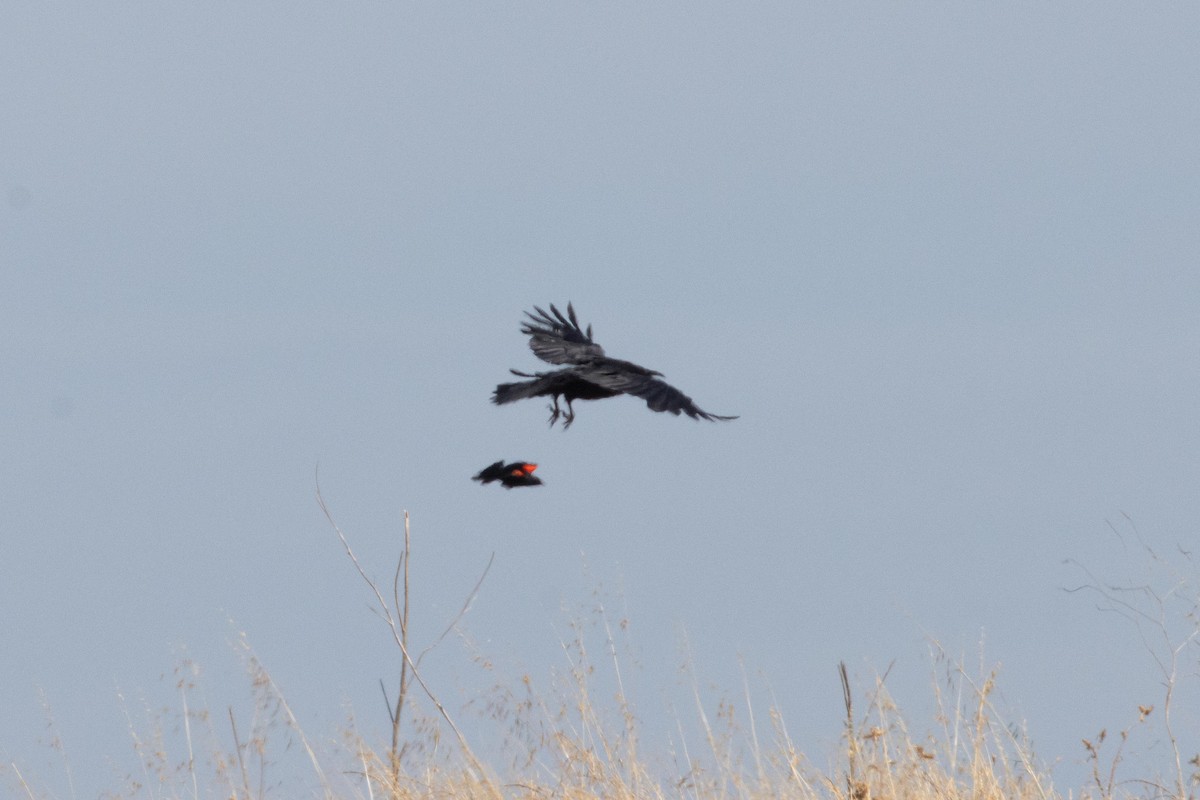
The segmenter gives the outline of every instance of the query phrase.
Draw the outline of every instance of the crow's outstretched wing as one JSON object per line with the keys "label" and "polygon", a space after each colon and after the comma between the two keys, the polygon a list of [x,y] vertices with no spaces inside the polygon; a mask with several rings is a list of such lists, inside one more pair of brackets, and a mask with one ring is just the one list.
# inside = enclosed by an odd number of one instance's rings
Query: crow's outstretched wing
{"label": "crow's outstretched wing", "polygon": [[738,417],[710,414],[697,407],[689,396],[657,377],[658,373],[616,359],[602,359],[586,368],[582,368],[578,373],[588,381],[609,390],[633,395],[644,399],[651,410],[659,412],[669,412],[676,415],[683,413],[694,419],[702,419],[710,421],[731,420]]}
{"label": "crow's outstretched wing", "polygon": [[[668,412],[711,421],[736,419],[738,417],[710,414],[697,407],[690,397],[660,379],[660,373],[626,361],[608,358],[602,347],[593,340],[591,325],[584,329],[579,323],[572,304],[568,303],[565,315],[551,303],[549,312],[535,305],[534,312],[526,312],[527,320],[522,323],[521,332],[529,336],[529,346],[537,357],[546,362],[567,367],[550,372],[531,374],[512,371],[518,375],[532,380],[498,385],[492,400],[498,404],[535,396],[553,396],[555,400],[553,420],[558,414],[558,397],[565,397],[569,410],[572,400],[605,398],[619,393],[627,393],[644,399],[651,410]],[[568,409],[568,420],[574,416]]]}
{"label": "crow's outstretched wing", "polygon": [[522,332],[530,337],[529,346],[538,358],[552,364],[579,364],[593,358],[605,356],[603,348],[594,342],[590,324],[585,331],[579,324],[573,306],[569,303],[565,317],[552,303],[549,312],[535,306],[535,313],[525,312],[529,320],[522,323]]}

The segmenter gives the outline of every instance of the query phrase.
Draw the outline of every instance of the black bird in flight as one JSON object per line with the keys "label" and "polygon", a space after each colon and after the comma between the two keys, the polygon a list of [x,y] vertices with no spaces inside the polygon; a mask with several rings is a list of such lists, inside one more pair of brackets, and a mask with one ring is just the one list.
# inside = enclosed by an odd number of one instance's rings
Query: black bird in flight
{"label": "black bird in flight", "polygon": [[[608,357],[601,346],[593,341],[591,325],[585,331],[579,324],[573,307],[569,302],[565,316],[551,303],[549,313],[535,306],[536,313],[525,312],[529,320],[522,323],[522,332],[530,337],[529,346],[538,358],[552,364],[568,366],[554,371],[531,373],[509,370],[515,375],[529,380],[498,385],[492,397],[494,403],[500,405],[527,398],[550,395],[553,399],[549,421],[551,426],[562,416],[564,429],[570,426],[575,416],[572,405],[574,400],[593,400],[628,394],[643,398],[651,410],[659,412],[684,413],[694,419],[731,420],[738,417],[710,414],[697,407],[689,396],[659,379],[662,373],[625,361]],[[567,408],[564,413],[559,406],[560,396],[565,400]]]}
{"label": "black bird in flight", "polygon": [[544,484],[541,480],[532,474],[537,468],[537,464],[520,461],[505,465],[502,459],[485,468],[472,478],[484,484],[499,480],[506,489],[522,486],[536,486]]}

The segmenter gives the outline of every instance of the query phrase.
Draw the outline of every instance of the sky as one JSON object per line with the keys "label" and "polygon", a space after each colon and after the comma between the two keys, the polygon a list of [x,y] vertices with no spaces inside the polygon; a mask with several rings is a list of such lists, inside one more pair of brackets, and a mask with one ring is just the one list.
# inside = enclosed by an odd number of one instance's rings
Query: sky
{"label": "sky", "polygon": [[[495,557],[468,615],[426,661],[426,676],[457,714],[492,684],[562,671],[573,619],[596,625],[596,604],[628,623],[629,688],[650,732],[674,731],[684,661],[712,704],[725,692],[775,700],[799,746],[819,763],[839,750],[841,660],[864,689],[880,674],[917,723],[930,719],[937,647],[972,667],[999,665],[999,703],[1068,790],[1088,774],[1079,739],[1130,725],[1138,705],[1162,704],[1157,641],[1080,584],[1197,588],[1190,560],[1200,517],[1200,157],[1200,9],[1192,5],[863,3],[183,4],[14,4],[0,27],[0,489],[5,556],[0,561],[0,757],[63,797],[116,789],[130,759],[128,708],[177,707],[176,670],[195,662],[211,708],[244,707],[243,634],[307,730],[332,739],[351,707],[365,733],[385,737],[378,682],[395,674],[396,652],[315,499],[316,485],[370,574],[390,581],[405,509],[411,514],[415,641],[434,641]],[[581,403],[571,430],[550,429],[540,400],[496,408],[488,396],[509,370],[539,368],[518,327],[525,309],[570,301],[609,354],[657,369],[707,411],[741,418],[714,424],[654,413],[633,397]],[[469,478],[495,459],[537,461],[544,487],[507,491]],[[1164,769],[1162,733],[1148,732],[1129,747],[1132,771]]]}

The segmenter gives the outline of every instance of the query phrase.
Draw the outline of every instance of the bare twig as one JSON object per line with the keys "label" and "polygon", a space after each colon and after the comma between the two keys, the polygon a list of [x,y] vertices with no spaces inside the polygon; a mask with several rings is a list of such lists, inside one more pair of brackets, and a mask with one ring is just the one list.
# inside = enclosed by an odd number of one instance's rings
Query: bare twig
{"label": "bare twig", "polygon": [[493,551],[479,578],[459,611],[436,640],[421,652],[416,660],[416,665],[420,664],[425,655],[439,645],[458,624],[469,610],[490,570],[494,561],[495,554]]}
{"label": "bare twig", "polygon": [[858,798],[864,793],[863,786],[859,783],[857,767],[859,749],[853,713],[853,704],[847,669],[844,662],[839,662],[838,670],[843,692],[843,698],[846,715],[846,721],[845,725],[848,745],[848,775],[847,780],[849,796],[853,798]]}
{"label": "bare twig", "polygon": [[183,674],[179,682],[179,686],[181,697],[185,738],[188,756],[187,764],[192,786],[192,795],[195,800],[199,798],[198,785],[198,779],[195,767],[195,758],[193,748],[191,728],[191,717],[187,697],[187,675]]}
{"label": "bare twig", "polygon": [[251,795],[248,779],[248,775],[244,761],[241,742],[240,742],[232,707],[230,706],[228,711],[235,747],[235,751],[239,767],[246,799],[249,800]]}
{"label": "bare twig", "polygon": [[[407,509],[404,513],[404,548],[393,577],[393,598],[400,615],[400,636],[405,657],[402,661],[398,695],[394,711],[390,706],[388,709],[392,725],[391,746],[389,752],[389,766],[393,791],[398,791],[401,767],[401,749],[399,743],[403,709],[407,698],[409,684],[407,650],[409,623],[409,593],[410,585],[409,568],[411,552],[410,521]],[[399,583],[403,567],[403,601],[402,606],[399,596]]]}
{"label": "bare twig", "polygon": [[[1173,786],[1165,791],[1179,798],[1190,797],[1187,788],[1193,777],[1185,774],[1185,760],[1174,724],[1174,706],[1180,678],[1180,662],[1186,650],[1200,640],[1200,602],[1194,576],[1182,573],[1163,558],[1145,541],[1131,518],[1122,514],[1139,545],[1156,570],[1160,569],[1170,576],[1171,584],[1164,593],[1149,583],[1114,584],[1101,581],[1091,571],[1075,560],[1067,560],[1085,575],[1089,582],[1063,590],[1070,593],[1087,591],[1099,596],[1098,610],[1120,615],[1131,622],[1144,648],[1158,668],[1163,685],[1162,719],[1172,758]],[[1095,743],[1083,741],[1091,759],[1095,759],[1094,776],[1101,791],[1111,795],[1116,784],[1115,774],[1129,730],[1121,731],[1121,742],[1113,758],[1106,785],[1099,785],[1098,768],[1100,736]],[[1128,545],[1124,536],[1111,521],[1107,524],[1127,553]],[[1185,620],[1186,630],[1180,631],[1172,621],[1176,612]],[[1190,552],[1178,547],[1178,551],[1188,565],[1193,565]],[[1180,601],[1185,605],[1184,609],[1174,608]],[[1148,712],[1143,712],[1138,722],[1144,720]]]}
{"label": "bare twig", "polygon": [[445,637],[467,611],[491,565],[491,559],[463,607],[442,636],[415,659],[411,655],[408,641],[409,613],[409,563],[411,559],[411,538],[408,512],[404,511],[404,548],[393,579],[393,591],[394,607],[386,601],[376,582],[368,576],[349,543],[347,538],[334,519],[322,495],[318,480],[316,480],[316,497],[319,506],[340,540],[345,551],[360,576],[375,596],[379,612],[391,631],[393,640],[402,653],[400,691],[394,708],[389,705],[389,714],[392,725],[392,744],[389,754],[389,770],[394,797],[399,792],[400,752],[399,742],[403,708],[407,700],[409,679],[415,680],[455,736],[463,753],[472,767],[496,797],[501,797],[502,793],[471,749],[464,735],[422,676],[418,668],[419,659]]}
{"label": "bare twig", "polygon": [[10,762],[10,766],[16,775],[20,783],[21,787],[25,790],[26,794],[30,800],[36,800],[31,788],[26,781],[20,770],[15,762]]}
{"label": "bare twig", "polygon": [[47,729],[53,733],[50,743],[51,748],[57,751],[62,760],[67,779],[69,791],[72,798],[76,797],[73,773],[70,762],[68,758],[64,741],[59,733],[49,700],[44,690],[40,686],[38,690],[39,697],[47,722]]}
{"label": "bare twig", "polygon": [[269,672],[252,650],[243,636],[240,642],[241,646],[246,652],[255,681],[269,690],[269,696],[274,698],[285,715],[289,727],[295,731],[321,785],[326,798],[334,798],[332,787],[326,776],[315,751],[304,732],[283,693]]}

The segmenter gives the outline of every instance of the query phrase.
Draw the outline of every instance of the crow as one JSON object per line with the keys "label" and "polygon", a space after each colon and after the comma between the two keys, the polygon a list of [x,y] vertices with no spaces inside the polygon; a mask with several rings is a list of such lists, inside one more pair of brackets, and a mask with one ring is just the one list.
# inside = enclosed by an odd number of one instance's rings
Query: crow
{"label": "crow", "polygon": [[[535,313],[527,312],[528,321],[523,321],[521,331],[530,337],[529,346],[538,358],[552,364],[568,366],[554,371],[529,373],[509,369],[512,374],[530,380],[499,384],[493,393],[492,402],[499,405],[537,396],[549,396],[553,399],[549,421],[551,428],[561,416],[564,430],[574,421],[573,401],[601,399],[628,393],[644,399],[651,411],[668,411],[675,415],[683,413],[694,419],[731,420],[738,417],[710,414],[697,407],[689,396],[659,379],[663,374],[627,361],[607,357],[601,346],[593,340],[591,325],[581,328],[572,305],[568,303],[566,316],[551,303],[550,314],[535,305]],[[559,406],[559,397],[565,400],[567,408],[564,413]]]}
{"label": "crow", "polygon": [[537,464],[520,461],[514,462],[506,465],[500,460],[485,468],[471,479],[485,484],[498,480],[507,490],[519,486],[536,486],[544,484],[541,480],[532,474],[537,468]]}

